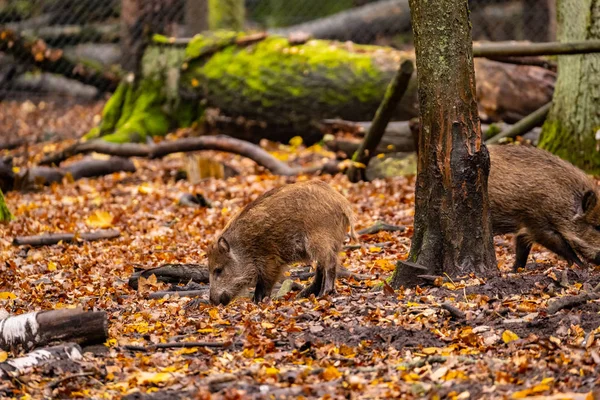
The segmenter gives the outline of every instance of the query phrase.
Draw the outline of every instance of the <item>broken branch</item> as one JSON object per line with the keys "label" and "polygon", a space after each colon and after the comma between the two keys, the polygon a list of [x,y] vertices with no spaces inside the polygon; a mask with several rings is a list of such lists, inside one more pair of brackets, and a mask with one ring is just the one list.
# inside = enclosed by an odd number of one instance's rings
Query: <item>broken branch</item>
{"label": "broken branch", "polygon": [[588,41],[568,42],[570,43],[556,42],[516,44],[509,42],[502,42],[479,44],[473,44],[473,57],[483,57],[487,58],[502,57],[537,56],[550,55],[557,55],[580,54],[600,52],[600,40],[586,40]]}
{"label": "broken branch", "polygon": [[111,239],[116,238],[120,236],[120,231],[112,229],[108,230],[99,230],[94,232],[82,233],[63,233],[16,237],[13,240],[13,245],[19,246],[24,245],[35,246],[45,246],[57,244],[62,241],[66,243],[75,241],[75,240],[80,239],[83,241],[93,241]]}

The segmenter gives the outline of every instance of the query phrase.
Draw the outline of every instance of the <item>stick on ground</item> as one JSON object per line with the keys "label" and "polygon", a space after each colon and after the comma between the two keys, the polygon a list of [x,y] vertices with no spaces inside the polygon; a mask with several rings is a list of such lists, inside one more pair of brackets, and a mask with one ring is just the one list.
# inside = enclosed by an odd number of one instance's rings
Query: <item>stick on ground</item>
{"label": "stick on ground", "polygon": [[75,241],[77,238],[86,241],[92,241],[112,239],[116,238],[120,236],[120,231],[113,229],[108,230],[100,230],[92,232],[76,234],[72,233],[63,233],[28,236],[17,237],[13,239],[13,245],[19,246],[22,245],[27,245],[36,247],[39,246],[55,245],[62,241],[66,243]]}

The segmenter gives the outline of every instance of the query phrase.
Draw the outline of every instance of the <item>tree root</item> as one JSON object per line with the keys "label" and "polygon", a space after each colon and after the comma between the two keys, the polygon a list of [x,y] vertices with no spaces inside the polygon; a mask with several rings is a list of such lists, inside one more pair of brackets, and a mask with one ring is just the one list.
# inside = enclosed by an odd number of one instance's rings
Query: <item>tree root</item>
{"label": "tree root", "polygon": [[13,245],[19,246],[24,245],[35,246],[45,246],[57,244],[60,242],[73,242],[79,239],[86,241],[93,241],[111,239],[116,238],[120,236],[120,231],[112,229],[110,230],[99,230],[94,232],[84,233],[63,233],[17,237],[13,239]]}

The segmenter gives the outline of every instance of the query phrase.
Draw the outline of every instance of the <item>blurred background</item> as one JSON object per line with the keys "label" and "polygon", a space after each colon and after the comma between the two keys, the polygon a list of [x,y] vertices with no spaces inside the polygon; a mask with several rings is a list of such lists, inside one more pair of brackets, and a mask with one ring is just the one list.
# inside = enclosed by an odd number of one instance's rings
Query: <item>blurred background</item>
{"label": "blurred background", "polygon": [[[286,34],[300,30],[309,32],[316,38],[350,41],[358,43],[384,45],[400,48],[410,48],[412,44],[408,0],[222,0],[217,2],[208,0],[0,0],[0,22],[3,36],[8,31],[17,32],[23,40],[41,39],[39,51],[57,50],[73,63],[84,65],[105,71],[114,71],[116,75],[130,69],[127,64],[132,50],[128,38],[132,33],[132,23],[140,13],[151,10],[153,32],[179,38],[188,37],[202,31],[234,26],[249,30],[266,30],[270,32]],[[554,41],[556,36],[555,0],[469,0],[474,41],[503,41],[512,40],[538,42]],[[0,49],[0,99],[65,96],[94,100],[109,94],[115,87],[108,82],[91,80],[88,85],[68,79],[59,65],[54,73],[42,72],[33,66],[1,51],[11,42],[4,41]],[[63,69],[73,68],[73,64],[65,63]]]}

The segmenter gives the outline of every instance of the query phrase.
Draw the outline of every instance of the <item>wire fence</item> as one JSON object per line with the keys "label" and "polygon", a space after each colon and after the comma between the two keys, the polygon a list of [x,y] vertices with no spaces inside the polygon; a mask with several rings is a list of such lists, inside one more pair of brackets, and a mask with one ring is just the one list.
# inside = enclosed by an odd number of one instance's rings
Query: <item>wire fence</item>
{"label": "wire fence", "polygon": [[[116,77],[132,56],[124,45],[124,37],[135,28],[135,16],[144,11],[153,15],[152,32],[178,37],[185,37],[217,25],[213,23],[216,18],[227,19],[230,5],[232,14],[242,12],[242,28],[268,30],[275,33],[288,33],[298,28],[311,31],[314,37],[400,47],[411,46],[412,40],[407,0],[151,0],[0,0],[0,96],[67,95],[82,98],[94,98],[99,94],[113,90],[115,86],[106,80],[113,70]],[[551,41],[555,39],[555,23],[554,0],[470,0],[472,26],[474,40],[502,41],[509,40]],[[79,67],[98,72],[85,82],[72,79],[69,73]],[[50,69],[38,61],[53,56],[62,57],[67,61]],[[220,10],[215,10],[212,4],[220,4]]]}

